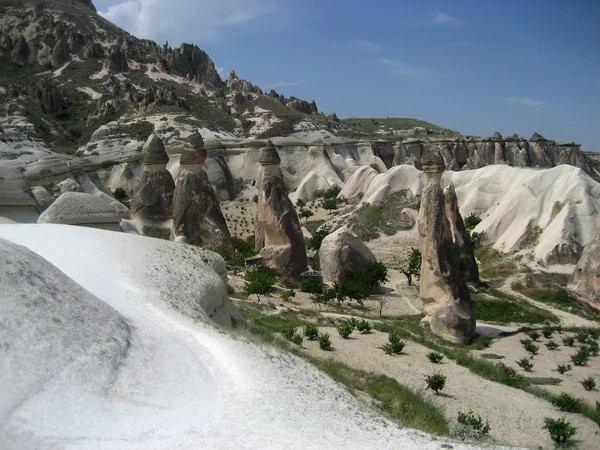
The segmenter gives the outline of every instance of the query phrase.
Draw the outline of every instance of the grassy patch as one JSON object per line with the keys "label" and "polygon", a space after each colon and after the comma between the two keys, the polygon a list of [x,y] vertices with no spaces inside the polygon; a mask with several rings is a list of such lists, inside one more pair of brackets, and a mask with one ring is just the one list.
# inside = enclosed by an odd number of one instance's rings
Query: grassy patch
{"label": "grassy patch", "polygon": [[600,320],[599,315],[595,312],[578,303],[569,296],[565,288],[569,279],[568,275],[558,274],[536,273],[527,274],[524,283],[515,283],[511,288],[534,300],[551,305],[556,308],[562,310],[578,315],[587,319],[596,321]]}
{"label": "grassy patch", "polygon": [[127,125],[121,125],[118,130],[120,134],[121,133],[126,134],[137,140],[142,141],[146,141],[153,132],[154,130],[154,125],[146,120],[141,120]]}
{"label": "grassy patch", "polygon": [[349,218],[349,226],[363,241],[367,241],[377,238],[382,233],[389,235],[393,235],[398,231],[402,229],[411,229],[402,224],[398,219],[402,210],[406,207],[416,208],[418,200],[408,189],[400,192],[393,193],[386,202],[376,205],[365,205]]}
{"label": "grassy patch", "polygon": [[237,325],[243,327],[266,343],[273,343],[307,360],[335,380],[343,385],[352,393],[360,392],[368,395],[373,398],[380,410],[393,419],[399,421],[402,425],[441,435],[449,435],[449,430],[441,409],[424,399],[421,395],[402,385],[395,380],[386,376],[356,369],[342,363],[327,359],[311,357],[290,346],[284,341],[276,338],[276,333],[281,333],[292,328],[296,328],[309,324],[295,313],[287,312],[276,314],[267,314],[273,308],[263,305],[257,305],[241,302],[238,306],[245,318],[245,322]]}
{"label": "grassy patch", "polygon": [[518,323],[535,324],[552,323],[556,323],[560,320],[551,312],[537,307],[527,302],[495,289],[485,289],[476,294],[472,294],[472,297],[476,318],[481,321],[501,324]]}
{"label": "grassy patch", "polygon": [[509,256],[497,251],[490,246],[475,248],[475,256],[479,262],[479,267],[480,277],[483,279],[502,279],[515,274],[519,271],[519,264]]}
{"label": "grassy patch", "polygon": [[448,426],[440,409],[417,393],[400,384],[395,380],[386,376],[355,369],[344,364],[330,359],[324,360],[310,358],[311,362],[338,382],[344,385],[352,391],[360,391],[368,394],[377,401],[379,408],[392,418],[397,420],[404,426],[422,430],[426,432],[441,435],[449,435]]}

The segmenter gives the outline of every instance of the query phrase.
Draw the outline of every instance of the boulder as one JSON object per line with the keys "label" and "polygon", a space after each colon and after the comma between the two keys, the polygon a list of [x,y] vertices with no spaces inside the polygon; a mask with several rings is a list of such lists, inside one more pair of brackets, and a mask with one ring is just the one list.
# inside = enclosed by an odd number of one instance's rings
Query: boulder
{"label": "boulder", "polygon": [[459,252],[459,257],[461,270],[466,281],[475,285],[479,285],[479,273],[477,263],[474,256],[474,249],[458,207],[458,201],[454,186],[451,182],[444,190],[445,206],[445,212],[448,220],[453,241]]}
{"label": "boulder", "polygon": [[446,216],[444,194],[440,185],[441,176],[444,169],[443,157],[437,152],[429,152],[424,154],[421,160],[423,171],[426,175],[425,185],[422,192],[418,226],[419,234],[419,245],[422,257],[420,283],[420,295],[425,315],[422,322],[429,326],[433,333],[455,343],[468,343],[475,335],[475,319],[473,307],[467,286],[460,272],[459,263],[454,251],[450,225]]}
{"label": "boulder", "polygon": [[36,209],[37,203],[31,196],[27,194],[30,188],[29,182],[16,167],[6,166],[0,168],[0,223],[37,223],[38,213]]}
{"label": "boulder", "polygon": [[48,223],[74,225],[86,226],[114,231],[121,231],[120,225],[121,219],[127,218],[128,214],[127,208],[115,200],[111,200],[105,196],[95,196],[90,194],[74,192],[66,192],[58,197],[39,217],[38,223]]}
{"label": "boulder", "polygon": [[36,207],[37,211],[41,214],[43,212],[52,204],[54,200],[50,193],[49,193],[47,189],[41,186],[33,186],[31,189],[31,193],[36,202]]}
{"label": "boulder", "polygon": [[370,250],[360,239],[354,232],[345,226],[324,237],[319,252],[319,259],[324,283],[333,283],[339,281],[347,270],[354,269],[363,269],[368,263],[376,262],[376,258]]}
{"label": "boulder", "polygon": [[271,141],[262,149],[259,161],[261,165],[261,173],[257,183],[258,195],[257,216],[255,224],[255,241],[265,264],[278,270],[280,274],[282,283],[289,286],[295,286],[299,283],[301,274],[307,270],[307,260],[306,249],[300,223],[294,206],[288,195],[286,186],[281,176],[281,171],[279,165],[281,160],[274,146]]}
{"label": "boulder", "polygon": [[233,250],[230,233],[220,207],[219,202],[203,169],[203,165],[207,156],[201,135],[197,131],[189,137],[184,150],[180,158],[180,170],[176,182],[173,199],[173,234],[177,241],[183,241],[193,245],[208,247],[220,247]]}

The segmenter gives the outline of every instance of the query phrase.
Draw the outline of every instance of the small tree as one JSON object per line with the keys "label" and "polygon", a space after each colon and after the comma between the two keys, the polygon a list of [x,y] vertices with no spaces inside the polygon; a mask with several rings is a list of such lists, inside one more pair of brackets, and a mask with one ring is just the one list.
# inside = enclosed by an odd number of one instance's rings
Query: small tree
{"label": "small tree", "polygon": [[377,301],[379,305],[379,314],[381,317],[383,308],[389,301],[389,298],[384,296],[379,296],[377,299]]}
{"label": "small tree", "polygon": [[303,209],[306,205],[306,203],[305,201],[301,199],[297,199],[296,203],[296,207],[299,209]]}
{"label": "small tree", "polygon": [[389,280],[387,268],[382,262],[371,262],[363,269],[352,269],[345,272],[343,279],[344,281],[353,282],[361,288],[365,294],[370,294],[376,286]]}
{"label": "small tree", "polygon": [[407,266],[400,271],[406,276],[408,281],[408,285],[411,286],[413,277],[414,277],[418,280],[420,279],[421,261],[421,254],[420,250],[416,248],[412,248],[410,253],[408,262]]}
{"label": "small tree", "polygon": [[[300,209],[298,213],[298,217],[301,219],[307,219],[313,216],[314,214],[313,212],[307,209],[302,209],[304,208]],[[306,220],[305,221],[306,223]]]}
{"label": "small tree", "polygon": [[291,289],[285,291],[280,294],[281,299],[285,302],[290,301],[290,299],[295,297],[295,291]]}
{"label": "small tree", "polygon": [[440,373],[435,373],[425,377],[426,383],[428,388],[433,390],[437,396],[439,393],[445,386],[446,380],[446,376]]}
{"label": "small tree", "polygon": [[312,237],[309,239],[307,247],[310,249],[317,251],[320,249],[323,239],[329,234],[329,230],[325,227],[321,227],[312,233]]}
{"label": "small tree", "polygon": [[313,324],[307,324],[304,328],[304,336],[309,340],[315,340],[318,338],[318,334],[319,334],[317,326]]}
{"label": "small tree", "polygon": [[322,200],[320,206],[324,209],[331,213],[332,210],[336,210],[346,201],[342,198],[332,197],[330,198],[326,198]]}
{"label": "small tree", "polygon": [[259,265],[246,273],[243,289],[244,294],[248,296],[253,294],[257,296],[258,303],[260,300],[260,296],[268,296],[274,292],[273,286],[279,277],[278,272],[274,269]]}

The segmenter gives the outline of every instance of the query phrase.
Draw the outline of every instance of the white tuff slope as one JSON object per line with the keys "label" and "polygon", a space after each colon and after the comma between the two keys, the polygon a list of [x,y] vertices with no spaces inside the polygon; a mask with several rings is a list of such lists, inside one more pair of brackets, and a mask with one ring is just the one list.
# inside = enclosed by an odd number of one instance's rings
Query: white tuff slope
{"label": "white tuff slope", "polygon": [[[536,260],[542,260],[546,263],[575,263],[582,250],[593,237],[594,221],[600,209],[600,185],[579,168],[567,165],[562,165],[549,169],[518,168],[505,165],[493,165],[474,170],[455,172],[450,171],[443,173],[442,184],[445,188],[451,181],[455,186],[461,214],[465,216],[474,213],[483,219],[474,231],[486,233],[486,241],[499,251],[510,252],[519,250],[530,236],[528,244],[535,244],[534,256]],[[383,174],[376,175],[369,169],[361,168],[352,175],[339,195],[349,199],[358,199],[362,196],[362,201],[375,204],[385,202],[392,193],[408,189],[414,194],[421,193],[423,174],[411,165],[394,166]]]}
{"label": "white tuff slope", "polygon": [[[27,319],[39,325],[40,338],[20,346],[0,347],[11,362],[0,371],[0,392],[12,388],[11,374],[20,371],[24,378],[20,402],[8,405],[6,396],[0,396],[0,447],[5,448],[171,448],[405,448],[438,449],[441,443],[420,432],[399,429],[390,423],[362,410],[355,399],[312,366],[294,357],[232,337],[204,323],[188,318],[199,308],[189,303],[188,291],[192,285],[199,289],[212,289],[217,274],[204,267],[194,267],[186,258],[162,253],[153,239],[91,229],[57,225],[1,225],[0,237],[25,246],[44,257],[64,272],[65,277],[30,253],[23,251],[25,264],[34,264],[49,288],[63,292],[54,301],[71,303],[74,297],[84,298],[87,306],[74,315],[54,314],[59,323],[41,314]],[[95,347],[86,352],[74,351],[67,343],[80,337],[82,327],[94,329],[101,320],[89,310],[102,311],[110,319],[105,326],[118,328],[126,321],[131,336],[116,336],[117,342],[126,346],[126,351],[113,352],[116,357],[103,359],[91,357],[116,346],[96,332],[89,338]],[[57,343],[72,362],[40,379],[33,371],[22,370],[34,362],[28,357],[29,349]],[[23,301],[36,302],[37,297],[24,287],[22,292],[2,293],[2,305],[17,305],[2,315],[17,323],[25,312],[20,307],[20,293],[26,294]],[[73,364],[84,368],[89,377],[73,377]],[[36,364],[47,365],[52,354],[41,351]],[[50,313],[48,297],[32,305]],[[193,272],[206,272],[206,283],[198,284]],[[67,277],[89,290],[87,295]],[[0,341],[7,342],[10,336],[2,336],[4,326],[0,331]],[[160,287],[171,276],[173,281],[169,287]],[[183,315],[167,306],[167,298]],[[474,448],[454,443],[454,448]],[[113,377],[101,377],[107,370]],[[49,295],[46,289],[39,296]]]}

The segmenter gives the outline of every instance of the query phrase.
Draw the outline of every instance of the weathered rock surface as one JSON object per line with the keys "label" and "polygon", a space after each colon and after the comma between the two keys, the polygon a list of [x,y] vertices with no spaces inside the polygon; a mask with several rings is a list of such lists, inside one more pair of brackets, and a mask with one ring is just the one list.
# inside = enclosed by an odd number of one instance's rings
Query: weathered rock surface
{"label": "weathered rock surface", "polygon": [[105,229],[116,231],[121,231],[120,225],[121,219],[128,218],[128,211],[126,207],[115,200],[111,200],[106,196],[94,196],[86,193],[72,192],[66,192],[58,197],[39,217],[38,223],[49,223],[75,225],[79,225]]}
{"label": "weathered rock surface", "polygon": [[300,224],[295,208],[288,196],[287,190],[279,168],[280,158],[271,141],[262,149],[260,161],[262,167],[261,176],[257,182],[258,196],[258,202],[255,234],[256,248],[260,250],[266,265],[276,268],[279,272],[283,283],[290,286],[296,286],[300,280],[301,273],[307,270],[307,262],[306,249]]}
{"label": "weathered rock surface", "polygon": [[31,189],[32,196],[36,202],[36,207],[37,211],[41,214],[43,212],[53,203],[54,199],[48,191],[47,189],[41,186],[33,186]]}
{"label": "weathered rock surface", "polygon": [[474,249],[470,239],[458,207],[458,201],[454,186],[451,182],[444,190],[445,206],[445,211],[450,227],[452,239],[460,254],[459,258],[461,269],[466,281],[475,285],[479,284],[479,270],[474,255]]}
{"label": "weathered rock surface", "polygon": [[129,69],[128,64],[127,57],[124,51],[121,47],[117,46],[112,46],[109,51],[109,53],[104,63],[104,67],[108,72],[112,73],[116,73],[127,72]]}
{"label": "weathered rock surface", "polygon": [[173,201],[173,227],[175,239],[184,241],[193,245],[208,247],[221,247],[232,249],[231,237],[217,198],[202,167],[207,157],[200,134],[196,132],[189,139],[185,149],[182,153],[180,159],[181,168],[177,178]]}
{"label": "weathered rock surface", "polygon": [[39,403],[29,404],[33,393],[40,394],[51,383],[53,390],[60,385],[85,385],[89,395],[93,389],[100,392],[113,386],[115,371],[126,357],[130,344],[131,331],[125,319],[117,311],[82,287],[41,256],[20,245],[0,238],[0,335],[2,339],[3,370],[0,379],[0,389],[3,393],[0,403],[0,419],[6,432],[1,440],[6,444],[14,438],[15,448],[23,445],[23,436],[15,432],[16,422],[29,422],[22,419],[27,413],[40,408]]}
{"label": "weathered rock surface", "polygon": [[571,143],[560,143],[546,139],[535,132],[529,141],[519,136],[503,137],[496,132],[492,138],[475,138],[465,139],[455,138],[443,140],[437,140],[407,139],[395,145],[394,165],[406,164],[412,161],[419,162],[424,151],[439,151],[442,156],[446,170],[456,170],[460,168],[475,169],[494,164],[507,164],[511,166],[526,167],[548,168],[564,164],[568,164],[589,171],[579,144]]}
{"label": "weathered rock surface", "polygon": [[444,194],[440,185],[444,163],[440,152],[426,154],[422,161],[423,169],[427,179],[421,195],[421,204],[418,227],[419,233],[419,244],[422,258],[420,284],[420,294],[424,307],[423,323],[428,324],[432,332],[455,343],[467,343],[473,338],[475,331],[475,317],[467,285],[461,275],[458,260],[454,252],[450,225],[446,216]]}
{"label": "weathered rock surface", "polygon": [[353,269],[362,269],[370,263],[376,262],[376,258],[371,251],[352,230],[344,226],[325,237],[322,242],[319,252],[320,267],[323,274],[323,280],[326,284],[340,281],[346,271]]}
{"label": "weathered rock surface", "polygon": [[170,173],[165,167],[169,159],[161,139],[153,135],[148,140],[145,146],[145,154],[142,173],[135,186],[131,206],[133,217],[142,222],[141,233],[170,240],[171,234],[171,224],[173,213],[173,197],[175,189],[175,183]]}
{"label": "weathered rock surface", "polygon": [[600,218],[597,218],[595,225],[595,236],[589,244],[585,248],[581,257],[577,263],[567,286],[567,291],[578,301],[600,312]]}

